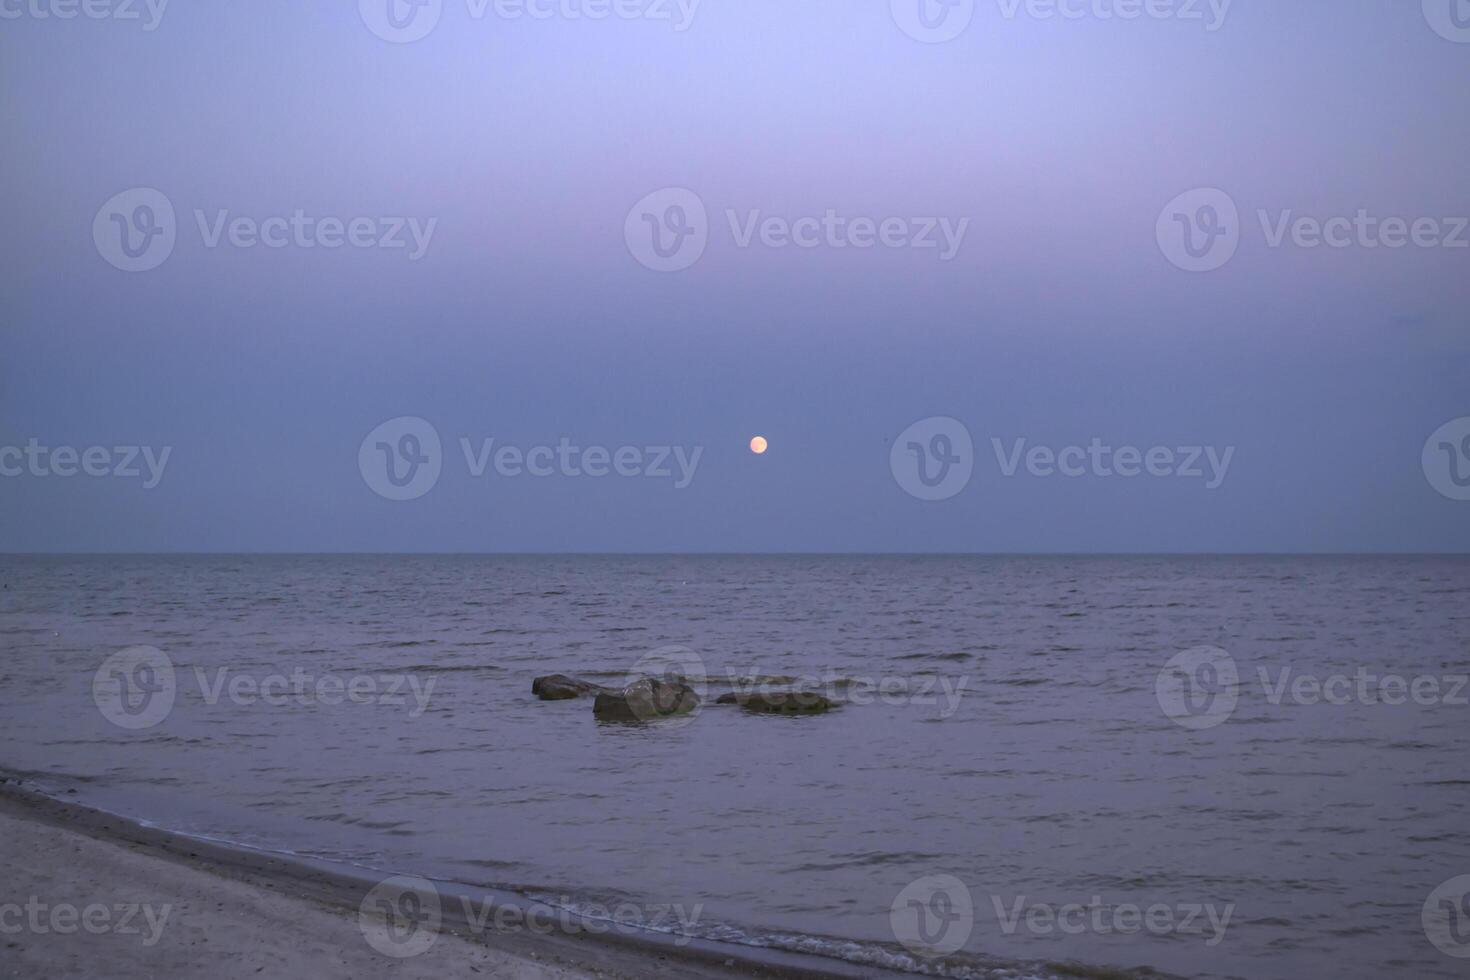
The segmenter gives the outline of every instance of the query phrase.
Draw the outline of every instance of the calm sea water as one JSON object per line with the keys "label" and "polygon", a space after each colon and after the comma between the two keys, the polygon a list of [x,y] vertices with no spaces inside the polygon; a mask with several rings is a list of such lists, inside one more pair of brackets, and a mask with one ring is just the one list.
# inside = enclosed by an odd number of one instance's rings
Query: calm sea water
{"label": "calm sea water", "polygon": [[[1470,872],[1470,707],[1457,703],[1310,703],[1310,696],[1271,699],[1273,682],[1356,673],[1442,678],[1442,696],[1470,669],[1470,561],[1461,558],[477,557],[0,557],[1,766],[170,828],[389,869],[519,888],[572,901],[702,904],[696,932],[855,957],[898,954],[889,905],[915,879],[951,874],[974,898],[973,930],[963,951],[930,969],[984,975],[985,958],[1069,960],[1214,977],[1460,977],[1467,967],[1434,947],[1420,922],[1423,903],[1444,880]],[[763,717],[709,705],[688,723],[597,724],[586,701],[540,703],[529,694],[532,677],[555,671],[611,679],[671,643],[693,650],[716,694],[734,677],[811,677],[863,702],[814,718]],[[155,727],[129,731],[107,721],[93,699],[93,676],[106,656],[139,643],[158,647],[177,668],[174,707]],[[1227,651],[1240,672],[1235,711],[1216,727],[1188,729],[1164,713],[1155,681],[1173,654],[1205,644]],[[1122,906],[1233,909],[1224,933],[1102,929],[1005,928],[1018,906]],[[370,677],[378,695],[397,685],[405,704],[251,699],[251,682],[290,676]],[[869,679],[889,694],[864,696]]]}

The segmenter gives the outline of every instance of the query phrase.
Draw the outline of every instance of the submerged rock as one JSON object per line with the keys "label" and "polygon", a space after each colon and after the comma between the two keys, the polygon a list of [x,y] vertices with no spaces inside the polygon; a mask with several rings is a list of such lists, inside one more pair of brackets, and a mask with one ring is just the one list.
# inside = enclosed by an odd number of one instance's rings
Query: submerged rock
{"label": "submerged rock", "polygon": [[716,704],[736,704],[752,712],[779,714],[810,714],[826,712],[834,706],[830,699],[818,693],[802,691],[774,691],[776,692],[728,693],[716,699]]}
{"label": "submerged rock", "polygon": [[689,685],[679,682],[645,678],[631,684],[620,691],[603,690],[597,694],[593,708],[595,717],[605,720],[643,721],[684,714],[694,710],[700,703],[700,697]]}
{"label": "submerged rock", "polygon": [[560,674],[535,678],[532,685],[532,693],[543,700],[563,700],[598,694],[609,691],[606,687]]}

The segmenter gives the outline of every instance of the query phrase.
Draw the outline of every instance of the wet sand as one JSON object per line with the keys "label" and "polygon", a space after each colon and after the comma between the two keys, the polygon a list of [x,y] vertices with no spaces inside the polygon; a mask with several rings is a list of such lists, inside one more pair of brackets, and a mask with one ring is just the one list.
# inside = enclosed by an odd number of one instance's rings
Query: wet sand
{"label": "wet sand", "polygon": [[664,940],[560,931],[548,934],[513,928],[471,930],[452,918],[452,903],[446,903],[443,926],[426,952],[395,959],[373,949],[360,926],[359,908],[372,881],[307,861],[170,834],[104,812],[48,798],[11,782],[0,785],[0,856],[6,871],[0,902],[0,977],[110,977],[119,980],[212,977],[224,980],[288,977],[425,980],[493,977],[520,980],[577,980],[594,977],[628,980],[892,976],[816,959],[783,955],[768,963],[738,959],[738,951],[703,945],[679,949]]}

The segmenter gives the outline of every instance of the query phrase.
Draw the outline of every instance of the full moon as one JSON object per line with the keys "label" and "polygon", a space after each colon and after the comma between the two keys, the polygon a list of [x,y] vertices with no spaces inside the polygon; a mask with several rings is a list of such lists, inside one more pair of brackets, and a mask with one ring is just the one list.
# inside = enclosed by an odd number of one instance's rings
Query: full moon
{"label": "full moon", "polygon": [[768,441],[762,436],[756,435],[750,441],[750,448],[753,453],[758,455],[766,453],[768,446]]}

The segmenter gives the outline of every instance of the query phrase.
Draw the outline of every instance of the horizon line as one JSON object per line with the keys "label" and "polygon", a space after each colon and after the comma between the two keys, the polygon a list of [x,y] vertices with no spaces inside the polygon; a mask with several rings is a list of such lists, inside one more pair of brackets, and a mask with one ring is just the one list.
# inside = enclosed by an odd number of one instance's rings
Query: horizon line
{"label": "horizon line", "polygon": [[1220,551],[1130,552],[1001,551],[995,552],[959,551],[906,552],[896,551],[485,551],[62,551],[10,552],[0,551],[0,558],[82,557],[870,557],[941,558],[964,557],[989,558],[1032,557],[1087,558],[1267,557],[1470,557],[1470,552],[1460,551]]}

